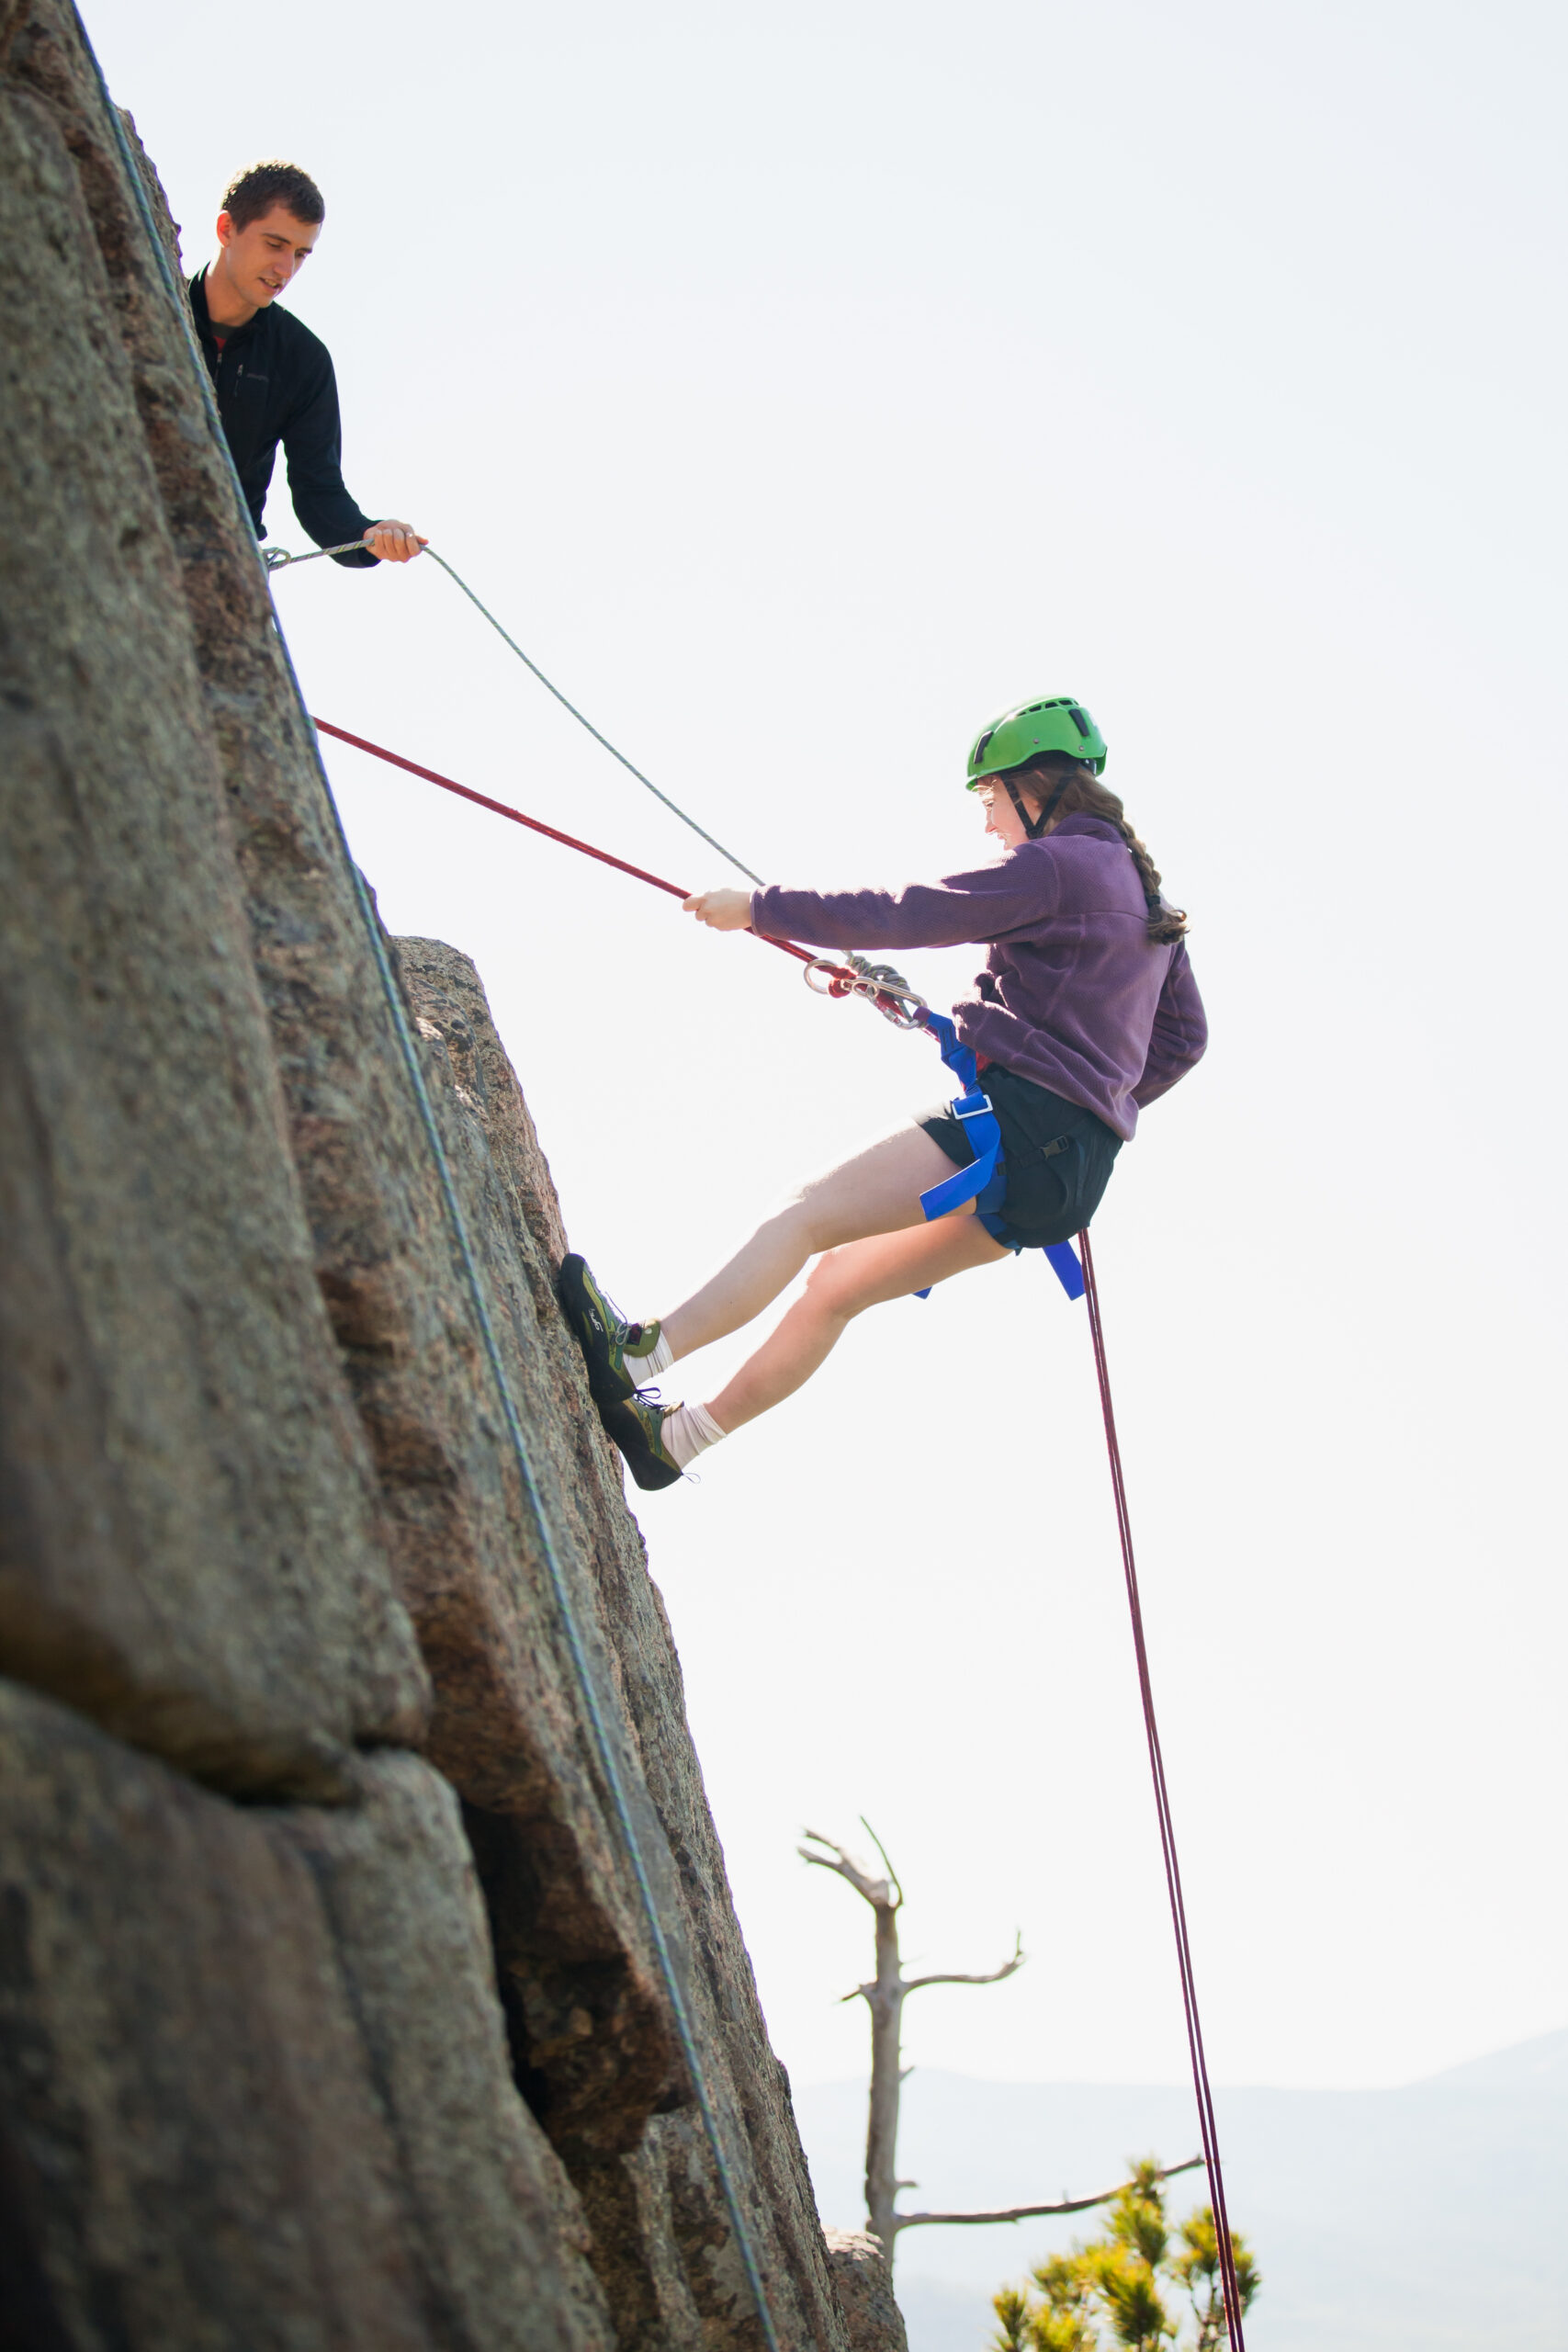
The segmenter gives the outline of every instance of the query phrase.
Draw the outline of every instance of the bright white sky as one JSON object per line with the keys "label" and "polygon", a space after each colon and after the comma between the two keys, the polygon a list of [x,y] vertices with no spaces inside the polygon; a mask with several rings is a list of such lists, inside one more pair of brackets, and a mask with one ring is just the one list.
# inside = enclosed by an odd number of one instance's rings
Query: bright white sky
{"label": "bright white sky", "polygon": [[[1358,2086],[1400,2081],[1564,2022],[1561,980],[1568,902],[1562,786],[1564,17],[1540,0],[1188,0],[1188,6],[906,0],[429,8],[315,0],[304,35],[180,0],[88,0],[89,28],[164,177],[195,266],[229,171],[261,153],[295,157],[324,184],[329,223],[292,300],[337,359],[349,487],[367,508],[414,518],[612,738],[770,877],[800,882],[931,876],[980,847],[962,757],[982,722],[1033,692],[1081,695],[1111,740],[1110,775],[1192,920],[1213,1050],[1126,1151],[1095,1230],[1211,2059],[1221,2082]],[[835,2005],[869,1962],[864,1907],[793,1854],[801,1823],[852,1839],[867,1814],[905,1874],[908,1949],[927,1967],[989,1967],[1021,1926],[1031,1965],[999,1990],[926,1993],[908,2014],[908,2058],[976,2075],[1180,2081],[1186,2060],[1083,1314],[1032,1259],[863,1323],[811,1391],[705,1462],[702,1481],[638,1505],[683,1654],[692,1717],[777,2045],[801,2081],[861,2068],[864,2011]],[[345,751],[328,753],[352,838],[394,928],[446,937],[476,956],[549,1153],[573,1237],[630,1312],[658,1313],[699,1279],[784,1186],[939,1095],[935,1056],[858,1008],[816,1003],[782,959]],[[551,706],[432,565],[368,578],[320,564],[280,581],[277,599],[314,710],[676,877],[719,881],[724,869]],[[916,985],[950,997],[976,957],[914,956]],[[271,534],[305,544],[279,487]]]}

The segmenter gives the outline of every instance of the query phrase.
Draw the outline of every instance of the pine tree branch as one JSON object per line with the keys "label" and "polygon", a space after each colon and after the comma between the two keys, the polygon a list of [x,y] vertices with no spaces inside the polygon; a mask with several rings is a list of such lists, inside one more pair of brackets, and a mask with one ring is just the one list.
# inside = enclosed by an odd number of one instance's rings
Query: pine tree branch
{"label": "pine tree branch", "polygon": [[827,1853],[814,1853],[806,1846],[796,1847],[800,1857],[807,1863],[826,1869],[841,1876],[875,1909],[897,1909],[900,1896],[896,1898],[893,1886],[888,1881],[878,1881],[843,1848],[818,1833],[807,1829],[802,1834],[811,1842],[828,1849]]}
{"label": "pine tree branch", "polygon": [[1025,1958],[1019,1932],[1013,1956],[996,1971],[981,1974],[941,1973],[908,1980],[902,1988],[905,1995],[930,1985],[956,1984],[983,1985],[1004,1981],[1024,1964]]}
{"label": "pine tree branch", "polygon": [[[1072,2214],[1088,2211],[1111,2200],[1134,2183],[1125,2183],[1087,2198],[994,2211],[919,2213],[894,2216],[894,2227],[898,2231],[919,2225],[985,2225],[1014,2222],[1029,2218]],[[1201,2154],[1178,2165],[1160,2170],[1155,2177],[1160,2182],[1201,2166],[1204,2160]]]}
{"label": "pine tree branch", "polygon": [[900,1881],[881,1840],[863,1814],[860,1818],[875,1846],[887,1871],[889,1885],[894,1896],[895,1907],[901,1907],[904,1897]]}

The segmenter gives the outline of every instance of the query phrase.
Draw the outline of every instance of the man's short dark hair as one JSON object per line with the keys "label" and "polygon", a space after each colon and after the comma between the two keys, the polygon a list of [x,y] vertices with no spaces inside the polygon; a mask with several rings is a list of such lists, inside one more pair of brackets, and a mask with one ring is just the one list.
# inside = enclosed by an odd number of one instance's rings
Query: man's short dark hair
{"label": "man's short dark hair", "polygon": [[324,221],[324,200],[317,185],[305,171],[285,160],[263,160],[244,168],[232,178],[223,195],[221,209],[228,212],[237,229],[243,230],[279,204],[297,220],[310,225]]}

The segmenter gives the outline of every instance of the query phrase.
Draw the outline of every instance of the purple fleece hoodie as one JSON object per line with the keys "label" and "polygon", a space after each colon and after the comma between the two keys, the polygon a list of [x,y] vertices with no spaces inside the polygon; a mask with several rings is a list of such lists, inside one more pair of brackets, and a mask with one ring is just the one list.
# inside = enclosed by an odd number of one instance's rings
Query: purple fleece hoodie
{"label": "purple fleece hoodie", "polygon": [[872,951],[988,942],[990,952],[970,994],[953,1009],[959,1036],[979,1054],[1093,1112],[1126,1140],[1134,1134],[1138,1111],[1169,1089],[1202,1056],[1207,1041],[1206,1019],[1184,945],[1151,943],[1140,876],[1119,831],[1102,819],[1071,814],[1041,841],[1023,843],[973,870],[894,890],[818,892],[768,887],[751,895],[751,927],[771,937],[822,947]]}

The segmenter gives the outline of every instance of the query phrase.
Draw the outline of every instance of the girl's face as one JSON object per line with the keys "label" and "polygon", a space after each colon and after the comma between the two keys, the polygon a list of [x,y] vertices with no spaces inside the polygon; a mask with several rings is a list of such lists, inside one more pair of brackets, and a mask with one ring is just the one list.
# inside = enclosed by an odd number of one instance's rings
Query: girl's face
{"label": "girl's face", "polygon": [[[976,797],[986,813],[986,832],[1005,848],[1018,847],[1028,839],[1023,823],[1003,780],[995,777],[985,780],[977,788]],[[1032,820],[1037,817],[1043,805],[1039,797],[1021,786],[1018,792]]]}

